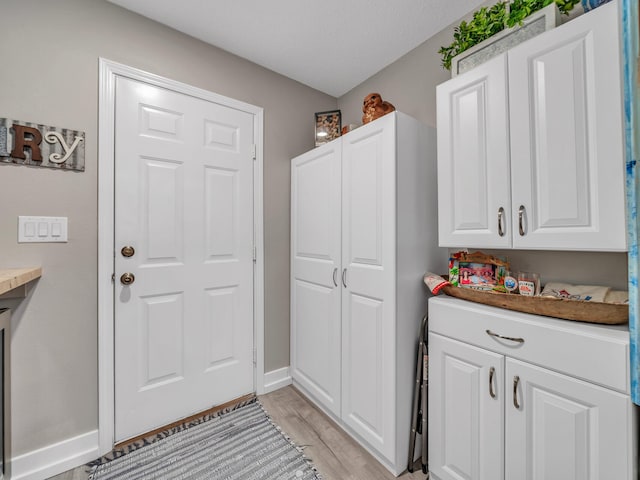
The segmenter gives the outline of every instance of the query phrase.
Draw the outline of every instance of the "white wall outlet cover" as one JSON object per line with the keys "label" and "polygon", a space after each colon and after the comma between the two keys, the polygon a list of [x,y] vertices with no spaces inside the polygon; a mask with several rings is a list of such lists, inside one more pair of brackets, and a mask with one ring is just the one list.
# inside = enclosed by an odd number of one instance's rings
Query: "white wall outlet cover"
{"label": "white wall outlet cover", "polygon": [[68,241],[68,217],[25,216],[18,216],[18,243],[63,243]]}

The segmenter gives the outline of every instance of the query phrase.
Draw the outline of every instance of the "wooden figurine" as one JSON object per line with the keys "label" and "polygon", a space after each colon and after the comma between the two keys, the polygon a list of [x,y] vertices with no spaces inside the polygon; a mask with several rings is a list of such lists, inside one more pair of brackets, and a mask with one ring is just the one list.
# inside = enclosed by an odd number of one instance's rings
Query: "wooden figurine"
{"label": "wooden figurine", "polygon": [[362,112],[363,110],[362,122],[365,124],[395,110],[395,108],[391,103],[382,100],[380,93],[371,93],[364,98]]}

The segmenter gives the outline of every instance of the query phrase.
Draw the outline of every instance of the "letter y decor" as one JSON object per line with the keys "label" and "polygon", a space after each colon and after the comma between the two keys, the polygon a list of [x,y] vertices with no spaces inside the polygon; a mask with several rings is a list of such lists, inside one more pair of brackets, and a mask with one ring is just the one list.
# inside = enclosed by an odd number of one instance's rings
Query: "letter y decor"
{"label": "letter y decor", "polygon": [[85,155],[85,133],[80,131],[66,129],[4,118],[0,118],[0,164],[13,164],[78,171],[84,171]]}

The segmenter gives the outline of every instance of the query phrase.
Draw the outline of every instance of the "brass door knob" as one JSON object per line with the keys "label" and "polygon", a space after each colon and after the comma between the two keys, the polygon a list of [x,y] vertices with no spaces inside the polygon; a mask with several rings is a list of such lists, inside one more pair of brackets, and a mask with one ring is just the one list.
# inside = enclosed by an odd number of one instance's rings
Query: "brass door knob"
{"label": "brass door knob", "polygon": [[122,256],[127,257],[132,257],[135,253],[135,249],[131,246],[124,246],[123,248],[122,246],[121,252]]}
{"label": "brass door knob", "polygon": [[135,278],[134,274],[128,272],[121,275],[120,280],[123,285],[130,285],[135,282]]}

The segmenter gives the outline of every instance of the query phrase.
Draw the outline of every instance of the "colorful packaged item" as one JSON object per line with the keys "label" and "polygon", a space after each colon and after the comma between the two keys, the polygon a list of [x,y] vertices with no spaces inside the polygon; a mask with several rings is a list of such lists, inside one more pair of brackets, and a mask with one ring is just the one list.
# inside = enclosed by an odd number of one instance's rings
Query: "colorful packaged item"
{"label": "colorful packaged item", "polygon": [[449,260],[449,281],[452,285],[467,288],[471,288],[481,290],[493,290],[497,288],[503,290],[505,273],[509,270],[509,263],[502,259],[479,252],[469,253],[464,251],[460,251],[452,255]]}

